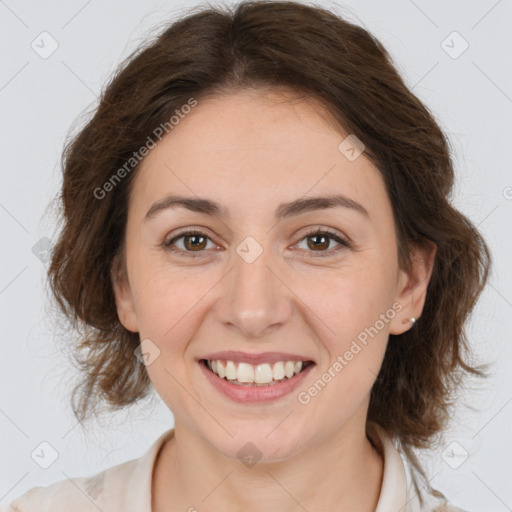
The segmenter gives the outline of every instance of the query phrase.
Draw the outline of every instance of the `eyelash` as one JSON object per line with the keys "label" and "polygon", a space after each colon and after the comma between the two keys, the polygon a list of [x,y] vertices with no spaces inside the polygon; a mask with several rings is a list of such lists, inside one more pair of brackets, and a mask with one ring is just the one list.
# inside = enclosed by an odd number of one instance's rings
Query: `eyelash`
{"label": "eyelash", "polygon": [[[336,248],[325,251],[317,251],[320,253],[313,257],[326,257],[331,256],[335,253],[347,248],[351,248],[351,244],[347,240],[332,232],[326,229],[314,228],[308,232],[300,239],[298,243],[309,237],[322,235],[335,241],[340,245]],[[173,245],[179,239],[189,236],[202,236],[215,243],[213,240],[204,233],[194,230],[190,230],[179,234],[163,244],[164,249],[180,255],[180,256],[193,258],[200,257],[205,250],[197,251],[185,251],[180,249],[176,249]],[[318,252],[316,251],[305,251],[308,252]]]}

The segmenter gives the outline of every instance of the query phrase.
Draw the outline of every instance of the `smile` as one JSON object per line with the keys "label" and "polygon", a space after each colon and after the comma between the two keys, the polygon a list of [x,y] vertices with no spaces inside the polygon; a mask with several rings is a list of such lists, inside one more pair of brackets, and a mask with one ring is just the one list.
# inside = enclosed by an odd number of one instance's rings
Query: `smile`
{"label": "smile", "polygon": [[248,386],[254,384],[257,386],[269,386],[277,384],[281,381],[291,379],[294,375],[298,374],[312,362],[310,361],[278,361],[273,363],[264,363],[256,365],[244,362],[240,362],[216,360],[203,360],[208,368],[219,377],[230,381],[234,384]]}
{"label": "smile", "polygon": [[213,360],[201,359],[198,364],[202,372],[214,389],[233,401],[241,403],[253,403],[273,401],[289,394],[296,389],[316,365],[311,361],[276,361],[272,363],[260,363],[256,365],[244,362],[235,362],[231,360]]}

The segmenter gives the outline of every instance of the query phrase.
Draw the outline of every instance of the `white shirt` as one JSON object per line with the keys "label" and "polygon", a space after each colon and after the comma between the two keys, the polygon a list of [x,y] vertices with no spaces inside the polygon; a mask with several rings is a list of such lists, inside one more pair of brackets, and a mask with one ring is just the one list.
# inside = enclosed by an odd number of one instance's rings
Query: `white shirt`
{"label": "white shirt", "polygon": [[[0,512],[99,512],[151,512],[151,489],[153,469],[159,451],[167,439],[175,434],[173,428],[162,434],[141,457],[112,467],[90,477],[81,477],[63,480],[45,487],[35,487],[27,491],[8,505],[0,506]],[[465,512],[429,495],[422,495],[427,503],[421,507],[408,472],[406,472],[402,457],[387,433],[377,425],[372,424],[374,430],[369,432],[371,438],[384,459],[383,478],[379,499],[375,512]]]}

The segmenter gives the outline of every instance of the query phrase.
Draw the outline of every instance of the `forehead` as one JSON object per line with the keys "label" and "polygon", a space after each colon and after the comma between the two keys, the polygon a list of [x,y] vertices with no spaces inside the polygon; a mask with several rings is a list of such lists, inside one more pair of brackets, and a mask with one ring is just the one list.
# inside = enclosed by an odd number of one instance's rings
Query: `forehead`
{"label": "forehead", "polygon": [[152,202],[172,192],[213,198],[221,204],[235,203],[246,208],[260,209],[307,195],[342,193],[373,209],[380,207],[385,209],[387,198],[380,173],[363,153],[355,160],[349,160],[338,147],[348,135],[333,123],[321,104],[313,99],[303,99],[277,92],[242,91],[235,94],[212,97],[200,101],[148,154],[139,167],[132,189],[133,207],[148,208]]}

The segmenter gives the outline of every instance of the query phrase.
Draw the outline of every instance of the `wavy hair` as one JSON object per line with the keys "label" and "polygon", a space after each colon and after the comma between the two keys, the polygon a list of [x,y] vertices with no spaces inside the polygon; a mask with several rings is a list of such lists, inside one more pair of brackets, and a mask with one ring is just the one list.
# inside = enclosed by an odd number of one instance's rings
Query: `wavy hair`
{"label": "wavy hair", "polygon": [[83,376],[72,392],[72,409],[80,422],[97,413],[102,404],[116,410],[137,401],[150,393],[151,385],[145,366],[133,355],[140,342],[138,334],[124,329],[117,315],[111,273],[122,263],[130,186],[139,166],[135,165],[101,199],[96,192],[144,146],[156,127],[167,123],[172,114],[190,101],[244,89],[283,88],[320,102],[339,127],[364,142],[365,153],[381,173],[392,204],[401,268],[409,269],[411,244],[435,242],[437,249],[423,312],[413,328],[402,334],[390,336],[382,367],[372,389],[368,417],[397,439],[413,466],[424,476],[412,449],[430,447],[434,436],[446,427],[451,405],[465,375],[485,376],[485,366],[472,366],[465,324],[486,282],[492,260],[487,245],[475,226],[450,204],[454,175],[450,144],[427,107],[406,86],[383,45],[364,28],[318,6],[286,1],[244,1],[232,7],[202,7],[179,18],[123,61],[101,93],[98,106],[78,133],[67,140],[62,157],[63,181],[59,199],[62,228],[52,254],[47,276],[59,309],[80,334],[71,348]]}

